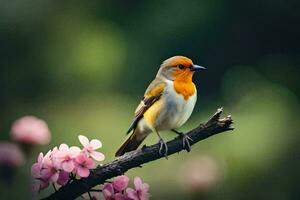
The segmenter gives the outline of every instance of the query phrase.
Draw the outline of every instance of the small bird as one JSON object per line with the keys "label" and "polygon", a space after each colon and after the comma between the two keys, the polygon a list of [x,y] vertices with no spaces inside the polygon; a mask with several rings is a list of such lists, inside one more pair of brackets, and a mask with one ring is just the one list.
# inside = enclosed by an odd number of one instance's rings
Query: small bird
{"label": "small bird", "polygon": [[115,156],[120,156],[127,152],[137,149],[139,146],[148,135],[153,132],[158,134],[160,146],[159,151],[160,156],[164,148],[164,156],[167,156],[168,149],[166,144],[160,135],[160,131],[171,130],[183,138],[183,147],[190,151],[190,146],[189,141],[193,141],[188,136],[176,130],[176,129],[180,127],[188,120],[192,113],[197,99],[197,91],[195,85],[192,80],[195,71],[206,69],[205,67],[193,64],[192,60],[183,56],[175,56],[163,61],[155,78],[148,87],[143,98],[135,111],[134,118],[127,132],[127,134],[131,133],[125,141],[117,151]]}

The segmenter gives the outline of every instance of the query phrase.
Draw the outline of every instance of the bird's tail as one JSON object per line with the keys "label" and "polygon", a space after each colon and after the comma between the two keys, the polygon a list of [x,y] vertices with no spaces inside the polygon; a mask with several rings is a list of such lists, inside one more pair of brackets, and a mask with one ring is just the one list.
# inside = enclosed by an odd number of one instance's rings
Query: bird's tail
{"label": "bird's tail", "polygon": [[116,157],[121,156],[127,152],[132,151],[138,148],[139,146],[143,141],[146,138],[147,134],[141,134],[138,129],[137,127],[129,136],[117,151],[115,154]]}

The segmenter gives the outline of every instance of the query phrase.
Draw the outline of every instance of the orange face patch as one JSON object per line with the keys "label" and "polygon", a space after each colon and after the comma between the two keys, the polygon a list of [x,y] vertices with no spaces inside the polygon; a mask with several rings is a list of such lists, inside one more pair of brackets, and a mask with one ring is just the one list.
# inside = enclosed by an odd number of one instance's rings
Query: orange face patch
{"label": "orange face patch", "polygon": [[196,89],[194,84],[192,81],[192,79],[194,72],[190,70],[190,68],[193,64],[192,60],[184,56],[174,56],[164,61],[161,67],[172,68],[172,74],[170,74],[170,78],[175,81],[174,82],[174,88],[177,93],[181,95],[183,95],[184,99],[186,100],[195,93]]}

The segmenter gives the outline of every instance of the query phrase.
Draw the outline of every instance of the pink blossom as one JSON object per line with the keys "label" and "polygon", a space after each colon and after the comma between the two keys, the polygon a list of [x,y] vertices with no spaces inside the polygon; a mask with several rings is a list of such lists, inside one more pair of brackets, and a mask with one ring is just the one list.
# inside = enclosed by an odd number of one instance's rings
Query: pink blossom
{"label": "pink blossom", "polygon": [[141,179],[139,177],[135,177],[134,179],[134,183],[135,189],[129,188],[127,188],[126,192],[128,197],[132,199],[133,200],[148,200],[150,196],[149,193],[149,185],[145,183],[143,183]]}
{"label": "pink blossom", "polygon": [[69,173],[64,171],[60,171],[59,176],[57,182],[58,184],[64,186],[62,185],[66,185],[70,178],[69,175]]}
{"label": "pink blossom", "polygon": [[44,177],[42,174],[43,165],[43,161],[44,157],[43,158],[43,153],[40,153],[38,157],[37,163],[33,164],[31,168],[31,174],[34,179],[33,182],[32,187],[32,191],[34,194],[38,194],[41,190],[47,187],[48,187],[49,183],[48,177]]}
{"label": "pink blossom", "polygon": [[129,178],[128,177],[123,175],[124,176],[119,176],[116,178],[115,179],[112,184],[113,184],[114,189],[120,192],[126,189],[128,185]]}
{"label": "pink blossom", "polygon": [[73,146],[69,148],[68,145],[64,144],[61,144],[56,154],[55,155],[56,161],[60,168],[67,172],[71,172],[73,171],[75,167],[74,160],[76,156],[80,153],[80,149],[77,147]]}
{"label": "pink blossom", "polygon": [[69,173],[62,171],[60,171],[56,164],[57,163],[53,160],[58,151],[59,150],[55,147],[51,152],[51,150],[44,156],[43,157],[43,153],[40,153],[38,157],[37,162],[32,165],[31,170],[31,174],[34,179],[33,181],[32,190],[34,194],[36,194],[40,192],[40,191],[48,186],[50,182],[54,183],[58,182],[57,183],[61,185],[65,185],[69,179]]}
{"label": "pink blossom", "polygon": [[18,167],[24,164],[25,163],[25,159],[23,154],[21,150],[18,147],[18,146],[12,143],[4,142],[0,142],[0,165],[3,165],[11,167]]}
{"label": "pink blossom", "polygon": [[55,158],[59,152],[59,151],[56,146],[51,152],[51,150],[44,156],[43,157],[43,153],[40,153],[38,157],[37,162],[32,165],[31,170],[31,174],[34,179],[33,182],[33,187],[32,189],[34,194],[36,194],[40,192],[40,191],[48,186],[50,182],[54,183],[58,182],[57,183],[61,185],[65,185],[68,182],[69,178],[69,173],[64,171],[60,171],[56,162]]}
{"label": "pink blossom", "polygon": [[40,153],[37,160],[37,163],[34,163],[31,168],[31,174],[33,178],[41,178],[41,172],[43,165],[43,153]]}
{"label": "pink blossom", "polygon": [[102,147],[102,143],[99,140],[95,139],[94,139],[90,141],[89,140],[88,138],[82,135],[79,135],[78,137],[80,142],[83,146],[85,151],[94,159],[98,161],[103,161],[105,158],[104,154],[101,153],[94,150],[101,148]]}
{"label": "pink blossom", "polygon": [[59,170],[57,164],[54,162],[53,157],[53,153],[54,155],[57,151],[57,148],[54,148],[52,152],[51,149],[44,157],[42,161],[42,165],[41,176],[43,180],[49,180],[49,181],[54,183],[58,180],[59,174]]}
{"label": "pink blossom", "polygon": [[105,199],[105,200],[109,200],[113,199],[114,193],[114,189],[112,184],[108,183],[106,184],[105,184],[102,190],[103,195]]}
{"label": "pink blossom", "polygon": [[[88,177],[90,173],[90,169],[93,169],[95,166],[95,162],[92,158],[99,160],[103,160],[104,156],[102,153],[94,151],[99,148],[100,148],[102,144],[99,140],[93,140],[90,142],[85,136],[80,136],[80,142],[84,145],[84,149],[80,151],[80,148],[74,146],[70,147],[66,144],[61,144],[59,148],[55,147],[51,150],[44,156],[41,152],[38,157],[37,162],[32,165],[31,170],[32,177],[34,178],[33,185],[33,191],[36,193],[45,188],[51,183],[55,183],[61,185],[65,185],[69,182],[70,178],[70,173],[73,172],[80,177]],[[116,188],[124,187],[125,188],[127,187],[127,183],[124,183],[124,178],[123,182],[117,179]],[[125,195],[116,195],[116,199],[121,200],[129,200],[122,197]]]}
{"label": "pink blossom", "polygon": [[109,183],[105,184],[102,190],[102,193],[105,200],[133,200],[131,199],[127,196],[121,193],[115,193],[115,191],[113,185]]}
{"label": "pink blossom", "polygon": [[45,121],[36,117],[32,116],[24,116],[13,123],[11,130],[11,136],[14,140],[22,143],[38,145],[42,145],[46,144],[50,142],[50,132],[47,125]]}
{"label": "pink blossom", "polygon": [[94,161],[90,158],[84,153],[80,153],[75,159],[75,166],[76,174],[80,176],[81,177],[88,177],[90,173],[90,169],[92,169],[96,166],[95,165]]}

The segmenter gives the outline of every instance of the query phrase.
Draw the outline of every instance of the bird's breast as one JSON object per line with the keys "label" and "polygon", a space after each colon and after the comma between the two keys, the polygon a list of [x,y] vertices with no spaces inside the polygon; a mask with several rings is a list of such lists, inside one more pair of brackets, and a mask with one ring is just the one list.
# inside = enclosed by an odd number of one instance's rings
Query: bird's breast
{"label": "bird's breast", "polygon": [[197,98],[197,93],[195,88],[194,92],[186,99],[182,94],[178,94],[178,93],[174,88],[174,83],[170,81],[167,85],[167,86],[161,99],[163,104],[161,108],[160,113],[157,117],[157,120],[156,127],[161,130],[167,130],[180,127],[181,126],[186,122],[191,115],[193,111]]}
{"label": "bird's breast", "polygon": [[187,100],[192,96],[195,94],[196,90],[196,88],[193,82],[191,81],[179,81],[175,80],[173,83],[173,86],[176,93],[183,96],[184,99]]}

